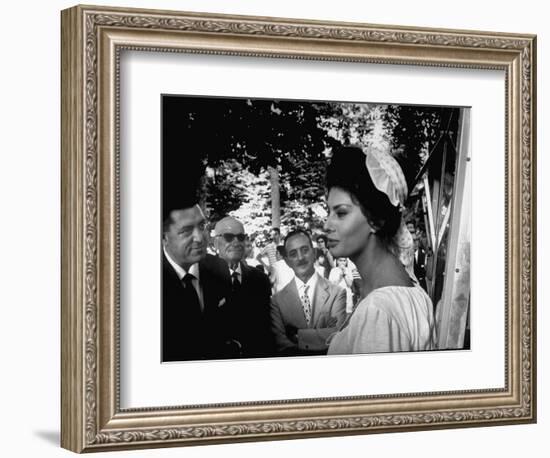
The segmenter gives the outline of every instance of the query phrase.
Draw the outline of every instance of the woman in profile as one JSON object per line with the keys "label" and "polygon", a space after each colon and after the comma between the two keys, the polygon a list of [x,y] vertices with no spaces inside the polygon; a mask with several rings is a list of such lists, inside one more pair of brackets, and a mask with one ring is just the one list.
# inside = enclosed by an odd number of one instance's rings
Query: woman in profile
{"label": "woman in profile", "polygon": [[343,147],[334,151],[327,173],[328,204],[329,212],[325,227],[330,251],[334,257],[348,257],[356,265],[361,277],[363,298],[339,332],[331,337],[328,354],[341,354],[433,350],[436,341],[432,302],[427,294],[418,284],[412,270],[412,239],[402,219],[401,210],[408,193],[406,181],[399,165],[386,148],[370,147],[363,150],[357,147]]}

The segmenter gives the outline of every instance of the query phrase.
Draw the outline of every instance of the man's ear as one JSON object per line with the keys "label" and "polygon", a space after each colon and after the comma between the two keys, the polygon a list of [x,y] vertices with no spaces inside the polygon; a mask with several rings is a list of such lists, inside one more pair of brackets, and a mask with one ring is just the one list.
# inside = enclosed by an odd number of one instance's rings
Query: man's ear
{"label": "man's ear", "polygon": [[213,238],[210,238],[211,241],[216,253],[218,253],[218,237],[214,236]]}
{"label": "man's ear", "polygon": [[214,234],[213,241],[213,245],[216,253],[219,254],[220,250],[219,249],[219,242],[220,244],[219,237],[215,235]]}

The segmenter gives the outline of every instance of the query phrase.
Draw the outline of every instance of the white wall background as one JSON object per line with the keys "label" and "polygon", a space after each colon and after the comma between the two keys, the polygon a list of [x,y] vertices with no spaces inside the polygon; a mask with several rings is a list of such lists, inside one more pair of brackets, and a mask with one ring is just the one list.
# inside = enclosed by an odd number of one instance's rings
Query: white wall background
{"label": "white wall background", "polygon": [[[0,455],[8,457],[18,456],[45,457],[69,456],[69,452],[59,448],[59,325],[60,271],[59,253],[60,211],[59,184],[60,16],[59,11],[74,3],[56,0],[5,3],[2,8],[0,94],[0,301],[0,341],[2,368],[0,372]],[[549,191],[543,177],[550,169],[550,161],[544,153],[548,145],[543,131],[550,103],[544,82],[548,77],[548,54],[545,45],[550,36],[544,3],[529,0],[489,2],[394,1],[360,2],[351,0],[313,1],[280,0],[271,2],[206,0],[158,1],[118,0],[115,5],[137,7],[406,25],[534,33],[538,35],[538,124],[540,133],[538,139],[538,234],[543,235],[548,227],[548,211],[543,204]],[[242,457],[315,455],[320,456],[347,456],[471,457],[489,453],[497,457],[546,456],[550,429],[547,406],[548,339],[543,332],[550,327],[550,314],[545,310],[548,242],[546,237],[539,237],[538,289],[538,361],[539,373],[538,424],[514,426],[243,444],[149,451],[121,452],[111,456],[167,456],[211,457],[237,454]],[[114,4],[98,0],[95,4]]]}

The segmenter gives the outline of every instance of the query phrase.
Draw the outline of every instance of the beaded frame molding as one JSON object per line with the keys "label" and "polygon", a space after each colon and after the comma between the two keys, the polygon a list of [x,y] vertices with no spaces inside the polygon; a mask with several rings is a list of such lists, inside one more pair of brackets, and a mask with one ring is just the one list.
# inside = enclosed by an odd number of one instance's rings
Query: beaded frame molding
{"label": "beaded frame molding", "polygon": [[[78,452],[296,438],[535,422],[536,416],[536,149],[536,36],[527,35],[404,27],[85,6],[78,6],[62,11],[62,399],[61,446]],[[500,70],[505,72],[506,129],[505,188],[505,357],[505,388],[496,389],[295,400],[136,409],[120,409],[119,356],[119,197],[119,54],[126,49],[148,52],[171,52],[389,64]]]}

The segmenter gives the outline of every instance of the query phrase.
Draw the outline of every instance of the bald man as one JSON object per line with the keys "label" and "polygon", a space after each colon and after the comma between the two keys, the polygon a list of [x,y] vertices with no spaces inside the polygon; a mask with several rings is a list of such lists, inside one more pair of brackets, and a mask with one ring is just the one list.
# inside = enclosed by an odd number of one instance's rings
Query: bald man
{"label": "bald man", "polygon": [[216,250],[218,263],[206,258],[203,263],[208,271],[219,279],[218,284],[219,292],[224,299],[224,309],[226,326],[234,341],[239,347],[241,357],[247,358],[272,356],[273,352],[273,340],[271,336],[269,314],[271,289],[268,277],[258,269],[249,266],[243,261],[245,250],[245,242],[246,236],[243,224],[235,218],[229,216],[222,219],[216,224],[214,232],[214,246]]}

